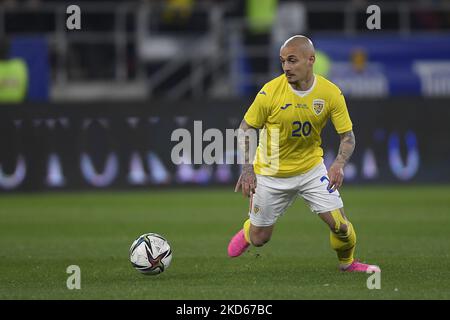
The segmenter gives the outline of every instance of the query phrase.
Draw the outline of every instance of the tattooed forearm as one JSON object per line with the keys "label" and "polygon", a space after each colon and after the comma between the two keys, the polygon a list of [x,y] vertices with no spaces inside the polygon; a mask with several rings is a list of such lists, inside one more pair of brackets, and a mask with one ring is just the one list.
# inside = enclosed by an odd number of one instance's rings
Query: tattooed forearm
{"label": "tattooed forearm", "polygon": [[352,155],[355,148],[355,137],[353,131],[349,131],[340,135],[341,139],[338,154],[337,158],[336,156],[336,161],[341,163],[344,165],[346,165]]}
{"label": "tattooed forearm", "polygon": [[241,154],[243,157],[243,170],[249,169],[253,170],[253,166],[252,164],[255,154],[256,132],[255,128],[249,126],[243,119],[239,128],[238,138],[238,142]]}
{"label": "tattooed forearm", "polygon": [[238,131],[238,141],[241,154],[241,160],[243,165],[241,174],[235,188],[235,192],[241,188],[244,196],[250,197],[255,191],[257,182],[255,173],[253,167],[253,160],[255,155],[256,133],[256,129],[250,126],[243,120]]}

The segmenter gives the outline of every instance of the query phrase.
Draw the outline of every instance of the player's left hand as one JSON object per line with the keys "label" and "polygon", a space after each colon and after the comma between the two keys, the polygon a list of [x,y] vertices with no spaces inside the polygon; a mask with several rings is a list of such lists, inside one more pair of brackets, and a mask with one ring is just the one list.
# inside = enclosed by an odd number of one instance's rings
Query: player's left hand
{"label": "player's left hand", "polygon": [[344,169],[343,171],[344,166],[343,164],[336,162],[334,162],[329,169],[328,172],[329,181],[328,190],[333,191],[337,190],[338,189],[342,186],[344,178]]}

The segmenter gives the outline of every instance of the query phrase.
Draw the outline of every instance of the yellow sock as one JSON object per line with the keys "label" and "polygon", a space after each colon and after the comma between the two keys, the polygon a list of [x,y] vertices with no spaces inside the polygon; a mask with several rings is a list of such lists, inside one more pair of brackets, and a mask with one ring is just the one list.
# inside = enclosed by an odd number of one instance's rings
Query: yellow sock
{"label": "yellow sock", "polygon": [[247,219],[244,223],[243,227],[245,240],[249,243],[250,243],[250,219]]}
{"label": "yellow sock", "polygon": [[[349,221],[344,219],[339,210],[335,210],[331,212],[336,224],[335,232],[330,232],[330,240],[331,246],[337,253],[338,258],[341,265],[350,265],[353,261],[353,256],[355,248],[356,242],[356,234],[354,230],[353,226]],[[341,224],[347,225],[347,232],[344,233],[340,231]]]}

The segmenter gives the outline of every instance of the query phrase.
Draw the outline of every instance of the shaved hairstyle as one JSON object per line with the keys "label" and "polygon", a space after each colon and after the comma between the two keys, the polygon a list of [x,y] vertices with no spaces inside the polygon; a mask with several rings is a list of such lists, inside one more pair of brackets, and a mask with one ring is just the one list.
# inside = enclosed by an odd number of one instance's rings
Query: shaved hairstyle
{"label": "shaved hairstyle", "polygon": [[288,46],[297,46],[301,47],[302,51],[310,51],[313,55],[315,51],[312,41],[308,38],[304,36],[300,35],[295,35],[286,40],[282,46],[281,45],[281,49]]}

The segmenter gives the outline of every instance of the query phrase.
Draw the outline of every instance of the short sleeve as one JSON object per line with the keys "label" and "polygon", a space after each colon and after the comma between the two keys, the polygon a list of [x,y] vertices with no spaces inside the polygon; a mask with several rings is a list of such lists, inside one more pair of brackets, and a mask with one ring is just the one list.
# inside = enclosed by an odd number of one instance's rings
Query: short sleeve
{"label": "short sleeve", "polygon": [[255,128],[261,128],[265,125],[266,121],[269,116],[270,112],[270,100],[269,93],[265,86],[259,92],[251,105],[245,115],[244,118],[247,124]]}
{"label": "short sleeve", "polygon": [[341,91],[338,88],[336,95],[332,98],[331,113],[331,119],[336,130],[338,134],[344,133],[352,130],[352,122],[350,118],[345,99]]}

